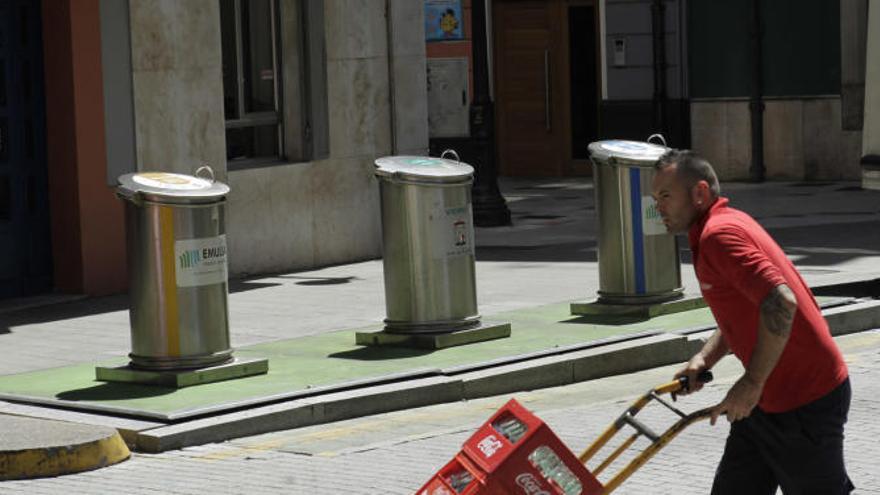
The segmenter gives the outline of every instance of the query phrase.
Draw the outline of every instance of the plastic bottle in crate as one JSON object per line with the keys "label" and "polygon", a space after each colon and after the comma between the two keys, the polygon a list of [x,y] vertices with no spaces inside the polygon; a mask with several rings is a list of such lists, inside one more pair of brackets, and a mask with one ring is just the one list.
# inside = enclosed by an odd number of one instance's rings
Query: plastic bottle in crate
{"label": "plastic bottle in crate", "polygon": [[534,450],[528,457],[529,462],[536,468],[537,468],[546,479],[551,480],[562,490],[565,495],[577,495],[581,493],[583,488],[580,481],[562,461],[554,451],[550,447],[543,445]]}
{"label": "plastic bottle in crate", "polygon": [[527,429],[526,425],[513,416],[506,415],[499,418],[492,423],[493,428],[504,436],[513,444],[514,444],[526,433]]}
{"label": "plastic bottle in crate", "polygon": [[465,489],[475,478],[467,470],[462,470],[450,474],[446,480],[450,486],[454,489],[456,493],[462,493]]}

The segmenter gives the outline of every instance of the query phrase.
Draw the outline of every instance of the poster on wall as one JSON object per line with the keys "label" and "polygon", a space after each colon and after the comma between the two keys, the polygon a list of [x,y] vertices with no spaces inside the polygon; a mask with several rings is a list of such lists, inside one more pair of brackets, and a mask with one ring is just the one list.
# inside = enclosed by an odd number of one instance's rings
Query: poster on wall
{"label": "poster on wall", "polygon": [[462,13],[461,0],[425,0],[425,29],[427,41],[459,40],[463,39]]}

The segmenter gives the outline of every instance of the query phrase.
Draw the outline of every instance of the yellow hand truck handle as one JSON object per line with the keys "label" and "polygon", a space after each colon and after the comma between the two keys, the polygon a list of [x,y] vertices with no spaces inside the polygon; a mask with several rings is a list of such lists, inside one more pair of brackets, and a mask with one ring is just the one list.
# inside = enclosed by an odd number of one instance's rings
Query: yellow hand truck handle
{"label": "yellow hand truck handle", "polygon": [[[615,421],[578,457],[581,463],[586,463],[627,424],[637,430],[616,449],[595,469],[590,470],[596,477],[624,452],[641,434],[651,440],[651,444],[628,464],[603,485],[603,494],[609,494],[676,436],[689,425],[710,416],[711,408],[705,408],[689,414],[684,413],[659,396],[668,393],[672,394],[689,388],[688,377],[682,376],[675,380],[654,388],[638,399]],[[678,421],[661,434],[654,433],[651,429],[635,418],[636,414],[652,400],[656,400],[681,417]],[[702,383],[709,383],[713,378],[712,373],[706,369],[697,376],[697,380]]]}

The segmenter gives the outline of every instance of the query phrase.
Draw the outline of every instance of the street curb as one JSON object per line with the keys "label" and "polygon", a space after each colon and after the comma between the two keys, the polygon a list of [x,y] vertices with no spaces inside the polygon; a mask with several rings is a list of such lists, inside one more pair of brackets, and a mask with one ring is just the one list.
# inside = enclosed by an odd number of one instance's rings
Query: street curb
{"label": "street curb", "polygon": [[691,349],[688,337],[671,334],[661,334],[640,339],[457,374],[434,376],[306,398],[135,432],[135,450],[155,453],[275,431],[328,423],[369,415],[539,388],[557,386],[679,362],[688,359]]}
{"label": "street curb", "polygon": [[[85,440],[79,443],[67,441],[62,444],[4,450],[0,450],[0,480],[14,480],[56,476],[92,470],[122,462],[130,457],[130,451],[119,433],[112,428],[77,425]],[[30,427],[44,431],[50,423],[62,423],[49,420],[19,417],[15,421],[26,422],[15,426],[27,432]]]}
{"label": "street curb", "polygon": [[461,380],[442,376],[424,378],[354,390],[326,394],[318,397],[299,399],[211,417],[135,432],[135,450],[150,453],[156,453],[187,447],[276,431],[333,422],[356,417],[461,400]]}
{"label": "street curb", "polygon": [[822,312],[823,315],[828,323],[833,336],[843,335],[875,328],[880,328],[880,300],[868,299],[848,305],[838,307],[830,308]]}
{"label": "street curb", "polygon": [[650,368],[682,361],[689,357],[686,337],[670,334],[661,334],[637,340],[603,346],[570,353],[490,368],[461,375],[464,387],[463,399],[472,399],[515,392],[563,385]]}

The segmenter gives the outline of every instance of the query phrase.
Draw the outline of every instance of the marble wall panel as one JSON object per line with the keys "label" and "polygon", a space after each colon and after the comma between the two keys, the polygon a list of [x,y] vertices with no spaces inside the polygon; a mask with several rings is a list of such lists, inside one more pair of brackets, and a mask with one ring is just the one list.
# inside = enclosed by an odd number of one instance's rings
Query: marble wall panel
{"label": "marble wall panel", "polygon": [[706,158],[715,168],[719,178],[724,177],[727,164],[727,153],[726,108],[725,104],[714,102],[691,102],[691,146],[693,150]]}
{"label": "marble wall panel", "polygon": [[381,257],[381,219],[378,182],[374,175],[374,166],[371,157],[358,158],[332,159],[321,164],[320,172],[312,175],[310,193],[313,198],[313,240],[314,260],[317,265],[325,265]]}
{"label": "marble wall panel", "polygon": [[767,179],[789,179],[799,180],[804,178],[803,125],[803,102],[799,100],[771,100],[765,102],[764,123],[764,158]]}
{"label": "marble wall panel", "polygon": [[424,55],[396,57],[394,64],[394,99],[395,117],[394,122],[395,144],[394,154],[427,154],[428,148],[428,108],[426,70],[426,60]]}
{"label": "marble wall panel", "polygon": [[[840,98],[812,98],[793,100],[770,100],[765,102],[764,129],[764,159],[767,179],[790,180],[859,180],[859,149],[861,142],[859,131],[843,131]],[[722,181],[748,180],[751,161],[750,114],[747,100],[722,101],[692,101],[691,108],[692,130],[692,147],[710,160]]]}
{"label": "marble wall panel", "polygon": [[132,66],[134,71],[153,70],[166,70],[177,68],[213,67],[217,68],[221,67],[219,2],[212,0],[189,0],[182,2],[175,0],[131,0],[130,10],[132,41]]}
{"label": "marble wall panel", "polygon": [[425,43],[424,16],[424,3],[410,0],[390,0],[390,14],[392,26],[391,52],[395,57],[411,55],[424,57],[426,48]]}
{"label": "marble wall panel", "polygon": [[748,178],[751,153],[750,123],[747,102],[739,100],[732,101],[705,101],[693,102],[691,106],[692,148],[707,159],[712,165],[721,181],[743,180]]}
{"label": "marble wall panel", "polygon": [[227,240],[229,252],[230,272],[240,276],[253,273],[277,272],[314,266],[313,220],[314,198],[311,181],[319,164],[298,164],[283,166],[251,169],[229,172],[229,183],[231,192],[228,198],[227,215]]}
{"label": "marble wall panel", "polygon": [[838,125],[841,120],[839,100],[823,99],[816,99],[803,101],[803,156],[804,176],[810,178],[820,176],[820,171],[824,171],[821,176],[828,177],[832,175],[841,150],[842,135]]}
{"label": "marble wall panel", "polygon": [[132,0],[130,4],[130,24],[132,48],[132,80],[138,170],[161,170],[191,173],[202,164],[210,164],[220,180],[225,180],[225,142],[220,42],[219,3],[213,0],[194,0],[183,2],[172,0]]}
{"label": "marble wall panel", "polygon": [[207,164],[213,168],[218,179],[224,180],[226,167],[225,137],[221,81],[213,69],[194,68],[157,71],[140,71],[133,74],[136,144],[139,170],[158,170],[191,173],[200,165]]}
{"label": "marble wall panel", "polygon": [[327,55],[329,61],[345,59],[387,57],[387,26],[385,20],[385,0],[325,0],[325,7]]}
{"label": "marble wall panel", "polygon": [[387,59],[374,58],[327,61],[328,81],[330,136],[330,153],[332,158],[348,158],[358,156],[371,156],[391,153],[391,127],[388,63]]}
{"label": "marble wall panel", "polygon": [[747,101],[738,100],[725,103],[727,123],[726,141],[727,145],[726,168],[725,174],[728,180],[748,180],[752,158],[751,137],[751,116]]}

